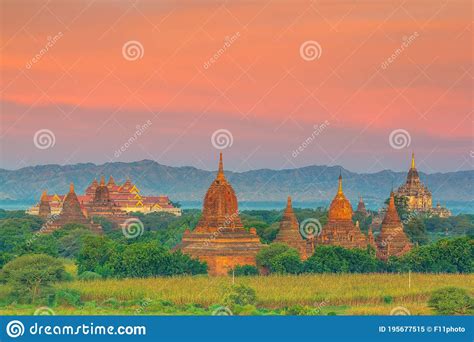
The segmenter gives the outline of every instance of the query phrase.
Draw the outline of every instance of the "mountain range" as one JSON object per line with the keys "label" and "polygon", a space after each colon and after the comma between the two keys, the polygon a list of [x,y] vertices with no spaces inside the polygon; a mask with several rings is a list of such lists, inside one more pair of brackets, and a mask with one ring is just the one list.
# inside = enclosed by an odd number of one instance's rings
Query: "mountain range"
{"label": "mountain range", "polygon": [[[70,181],[75,182],[76,192],[82,193],[94,178],[113,176],[117,182],[123,182],[129,176],[143,195],[162,194],[168,195],[172,201],[201,203],[208,187],[215,177],[216,172],[203,170],[193,167],[175,167],[163,165],[151,160],[144,160],[130,163],[119,162],[107,163],[100,165],[89,163],[62,166],[53,164],[27,167],[16,170],[0,169],[0,200],[27,201],[37,201],[44,188],[50,193],[64,194],[68,191]],[[376,208],[381,206],[390,193],[391,188],[400,186],[406,180],[406,172],[397,172],[386,170],[374,173],[355,173],[338,166],[322,166],[315,165],[300,168],[275,170],[261,169],[243,172],[226,171],[226,176],[234,188],[240,202],[284,202],[289,194],[297,202],[308,202],[328,205],[337,190],[337,181],[340,171],[343,178],[344,193],[356,207],[359,194],[363,197],[368,207]],[[474,202],[474,170],[427,174],[420,171],[420,178],[433,193],[433,203],[462,202]]]}

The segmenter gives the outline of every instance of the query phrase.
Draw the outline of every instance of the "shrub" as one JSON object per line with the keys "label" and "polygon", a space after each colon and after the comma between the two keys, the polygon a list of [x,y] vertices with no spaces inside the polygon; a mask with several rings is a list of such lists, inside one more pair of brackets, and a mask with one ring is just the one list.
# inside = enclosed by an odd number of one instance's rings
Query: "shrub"
{"label": "shrub", "polygon": [[263,268],[271,273],[288,273],[295,274],[300,273],[302,269],[302,265],[299,254],[297,250],[286,245],[281,243],[274,243],[267,247],[266,247],[259,251],[256,258],[258,266]]}
{"label": "shrub", "polygon": [[78,276],[79,281],[80,280],[87,281],[100,279],[103,277],[99,274],[94,272],[88,271],[86,271],[82,273]]}
{"label": "shrub", "polygon": [[452,287],[447,287],[434,291],[428,303],[428,305],[432,308],[439,314],[445,315],[462,314],[470,314],[474,312],[474,299],[470,297],[466,290],[460,288]]}
{"label": "shrub", "polygon": [[259,274],[258,270],[255,266],[249,265],[237,265],[234,269],[229,271],[228,273],[229,275],[242,276],[255,276]]}
{"label": "shrub", "polygon": [[255,305],[256,301],[256,294],[254,289],[248,286],[241,284],[237,285],[233,285],[229,290],[224,296],[223,301],[224,305],[232,308],[236,305],[244,306],[247,305]]}
{"label": "shrub", "polygon": [[80,293],[78,290],[70,289],[62,289],[55,292],[55,304],[58,305],[75,306],[73,307],[81,306],[82,304],[81,300]]}

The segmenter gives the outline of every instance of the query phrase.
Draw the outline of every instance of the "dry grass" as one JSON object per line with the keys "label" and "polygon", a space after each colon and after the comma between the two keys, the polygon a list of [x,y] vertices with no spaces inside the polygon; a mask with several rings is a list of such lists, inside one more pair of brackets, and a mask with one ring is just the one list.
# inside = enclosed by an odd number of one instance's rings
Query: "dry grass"
{"label": "dry grass", "polygon": [[[407,274],[329,274],[323,275],[248,277],[236,278],[236,283],[242,283],[250,286],[256,290],[259,306],[270,308],[278,308],[296,305],[306,305],[313,306],[324,301],[325,305],[336,306],[346,305],[351,307],[351,314],[365,314],[364,307],[369,307],[375,310],[380,314],[387,314],[386,309],[397,305],[408,307],[412,305],[416,313],[427,313],[426,302],[431,292],[439,288],[447,286],[454,286],[468,289],[472,294],[474,286],[474,275],[438,274],[412,274],[410,288]],[[232,279],[225,277],[174,277],[169,278],[127,279],[119,280],[77,281],[59,284],[59,287],[79,290],[83,301],[103,301],[110,298],[114,298],[121,301],[136,300],[147,298],[154,300],[167,300],[179,305],[189,304],[193,303],[208,306],[219,302],[226,287],[232,284]],[[388,305],[384,304],[384,298],[388,296],[393,297],[393,302]]]}

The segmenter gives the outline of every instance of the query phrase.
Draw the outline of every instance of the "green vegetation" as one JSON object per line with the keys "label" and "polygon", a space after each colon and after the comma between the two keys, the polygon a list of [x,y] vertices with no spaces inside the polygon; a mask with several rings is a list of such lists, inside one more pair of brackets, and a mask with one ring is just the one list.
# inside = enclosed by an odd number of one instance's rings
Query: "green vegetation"
{"label": "green vegetation", "polygon": [[438,314],[445,315],[466,314],[470,314],[474,313],[474,300],[468,293],[465,289],[458,288],[454,287],[447,287],[434,291],[428,303],[430,307],[434,309]]}

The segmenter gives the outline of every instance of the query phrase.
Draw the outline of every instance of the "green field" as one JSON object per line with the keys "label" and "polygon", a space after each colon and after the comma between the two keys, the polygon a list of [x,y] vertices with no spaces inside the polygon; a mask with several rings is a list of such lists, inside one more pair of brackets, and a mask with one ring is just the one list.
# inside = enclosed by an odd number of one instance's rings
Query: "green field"
{"label": "green field", "polygon": [[[433,290],[448,286],[464,288],[474,294],[474,275],[470,274],[383,274],[323,274],[319,275],[248,277],[235,278],[235,283],[248,285],[256,291],[257,301],[254,307],[241,308],[233,314],[290,314],[301,313],[301,306],[310,314],[367,315],[388,315],[396,307],[404,307],[413,315],[426,315],[435,314],[426,304]],[[109,314],[171,315],[175,314],[194,315],[209,315],[220,305],[223,295],[233,281],[231,277],[217,277],[198,276],[194,277],[182,277],[85,281],[74,281],[55,284],[58,289],[73,289],[79,291],[82,305],[59,305],[52,308],[55,313],[64,315]],[[31,315],[38,308],[30,305],[10,305],[0,309],[0,315]],[[0,287],[0,297],[6,289]]]}

